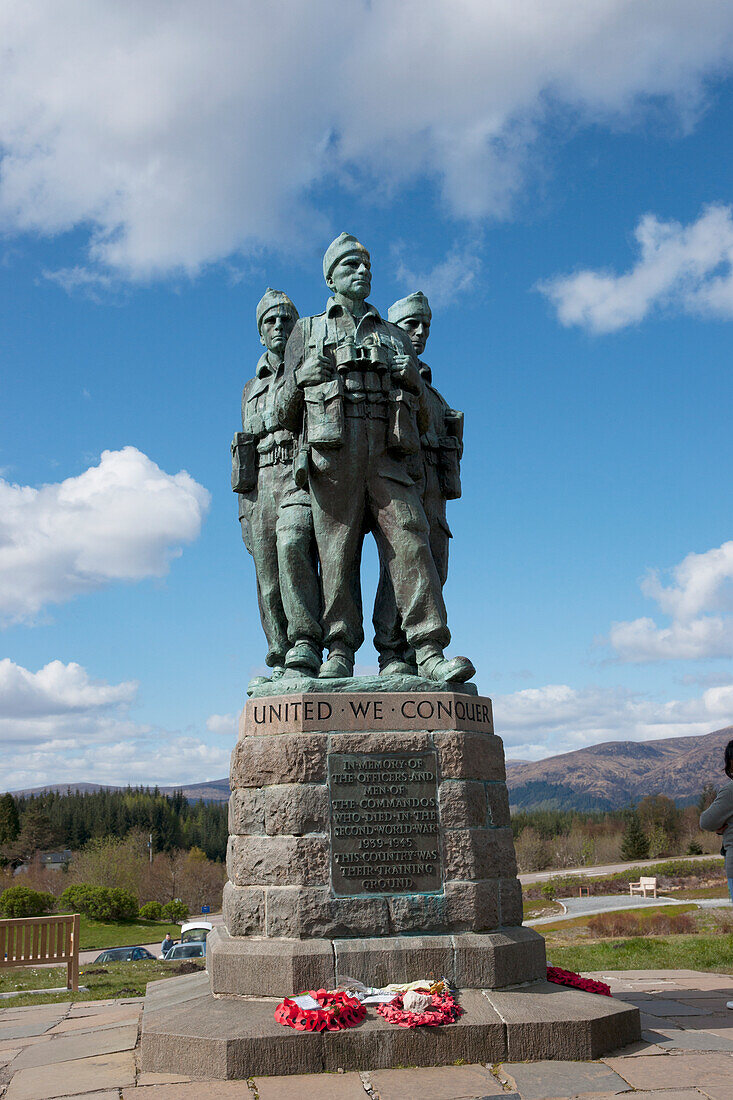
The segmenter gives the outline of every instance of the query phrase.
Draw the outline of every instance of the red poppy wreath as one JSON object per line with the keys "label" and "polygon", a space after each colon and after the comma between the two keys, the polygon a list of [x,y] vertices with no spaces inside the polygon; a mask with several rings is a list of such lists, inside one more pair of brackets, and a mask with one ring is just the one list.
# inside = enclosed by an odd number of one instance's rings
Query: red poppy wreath
{"label": "red poppy wreath", "polygon": [[274,1015],[276,1021],[299,1031],[336,1031],[355,1026],[366,1017],[366,1008],[356,999],[343,992],[322,989],[308,992],[322,1006],[317,1009],[306,1009],[299,1006],[291,998],[286,998],[277,1006]]}
{"label": "red poppy wreath", "polygon": [[405,1010],[403,1006],[403,995],[399,994],[390,1002],[377,1005],[377,1012],[389,1022],[405,1028],[411,1028],[424,1025],[431,1026],[437,1026],[454,1022],[464,1011],[450,993],[436,993],[429,996],[431,1003],[420,1012],[413,1012]]}
{"label": "red poppy wreath", "polygon": [[547,967],[547,980],[554,983],[606,996],[612,996],[610,988],[607,984],[596,980],[583,978],[579,974],[556,967]]}

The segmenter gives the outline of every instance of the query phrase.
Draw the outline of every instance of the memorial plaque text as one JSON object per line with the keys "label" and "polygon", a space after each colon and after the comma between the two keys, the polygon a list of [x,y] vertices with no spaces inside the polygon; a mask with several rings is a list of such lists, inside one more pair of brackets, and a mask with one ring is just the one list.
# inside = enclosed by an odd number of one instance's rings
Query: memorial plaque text
{"label": "memorial plaque text", "polygon": [[368,754],[332,753],[329,757],[329,789],[331,809],[331,883],[334,896],[436,892],[441,889],[442,879],[437,798],[437,754],[432,751],[411,754],[401,753]]}

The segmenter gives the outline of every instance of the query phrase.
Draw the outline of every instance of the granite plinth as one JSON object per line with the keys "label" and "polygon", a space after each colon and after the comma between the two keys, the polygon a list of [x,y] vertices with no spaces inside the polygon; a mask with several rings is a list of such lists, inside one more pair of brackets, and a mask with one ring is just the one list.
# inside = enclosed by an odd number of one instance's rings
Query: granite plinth
{"label": "granite plinth", "polygon": [[506,1060],[591,1059],[640,1040],[639,1010],[618,1000],[538,982],[518,990],[486,996],[480,989],[463,989],[458,995],[464,1014],[453,1024],[438,1028],[403,1029],[388,1023],[372,1008],[360,1026],[340,1032],[301,1033],[275,1023],[273,1014],[278,1000],[259,997],[214,997],[208,989],[205,973],[149,984],[143,1016],[141,1042],[141,1065],[144,1072],[173,1072],[194,1078],[243,1079],[255,1075],[371,1070],[401,1065],[421,1066],[502,1062]]}
{"label": "granite plinth", "polygon": [[250,937],[231,937],[225,928],[217,927],[209,935],[207,943],[207,964],[212,993],[219,996],[271,996],[280,998],[308,988],[335,988],[348,978],[372,985],[414,981],[417,977],[439,979],[444,976],[456,987],[497,989],[546,978],[545,940],[531,928],[515,927],[485,934],[467,933],[439,935],[370,936],[342,938],[311,938],[302,940]]}

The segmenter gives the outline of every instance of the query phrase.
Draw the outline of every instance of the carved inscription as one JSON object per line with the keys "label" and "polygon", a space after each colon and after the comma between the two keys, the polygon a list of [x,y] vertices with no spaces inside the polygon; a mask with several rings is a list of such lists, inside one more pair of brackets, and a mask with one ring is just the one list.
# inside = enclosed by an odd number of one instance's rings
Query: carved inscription
{"label": "carved inscription", "polygon": [[329,789],[331,805],[332,892],[337,896],[435,892],[441,889],[442,879],[437,798],[437,754],[433,752],[365,754],[332,753],[329,757]]}

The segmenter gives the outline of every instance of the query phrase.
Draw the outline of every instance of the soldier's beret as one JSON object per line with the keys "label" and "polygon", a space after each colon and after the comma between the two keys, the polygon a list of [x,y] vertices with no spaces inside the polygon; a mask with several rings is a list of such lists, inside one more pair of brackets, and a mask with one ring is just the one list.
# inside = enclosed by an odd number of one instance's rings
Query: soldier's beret
{"label": "soldier's beret", "polygon": [[284,292],[278,291],[268,287],[256,307],[256,318],[258,330],[260,332],[262,322],[266,314],[272,309],[276,307],[284,307],[288,308],[292,315],[294,320],[298,320],[299,316],[298,312],[294,304],[291,300]]}
{"label": "soldier's beret", "polygon": [[324,279],[327,281],[338,261],[347,255],[362,251],[369,258],[368,250],[353,235],[342,232],[328,247],[324,255],[323,264]]}
{"label": "soldier's beret", "polygon": [[395,324],[409,317],[421,317],[431,321],[432,314],[427,297],[422,291],[417,291],[395,302],[388,310],[388,321]]}

